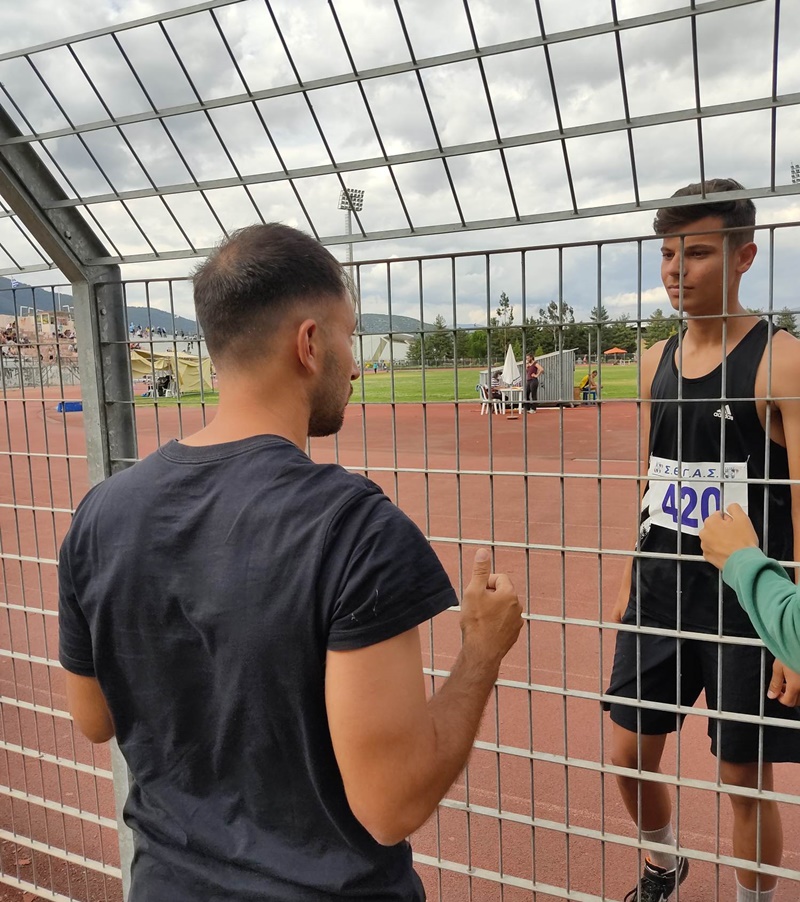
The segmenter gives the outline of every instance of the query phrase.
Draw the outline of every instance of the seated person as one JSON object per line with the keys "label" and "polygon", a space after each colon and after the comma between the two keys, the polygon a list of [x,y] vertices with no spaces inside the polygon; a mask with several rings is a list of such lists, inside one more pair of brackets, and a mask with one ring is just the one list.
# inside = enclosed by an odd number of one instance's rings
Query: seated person
{"label": "seated person", "polygon": [[594,370],[588,375],[584,376],[579,385],[579,389],[581,392],[581,400],[585,402],[597,400],[597,384],[596,379],[598,371]]}

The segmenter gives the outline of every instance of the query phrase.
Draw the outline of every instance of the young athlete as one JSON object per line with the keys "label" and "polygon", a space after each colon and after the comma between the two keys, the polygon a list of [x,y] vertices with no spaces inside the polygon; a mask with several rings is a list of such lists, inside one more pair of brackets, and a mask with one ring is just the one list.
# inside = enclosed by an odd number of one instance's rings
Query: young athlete
{"label": "young athlete", "polygon": [[[623,767],[658,773],[667,734],[680,728],[681,716],[646,706],[648,701],[691,707],[704,689],[708,708],[728,715],[707,720],[712,753],[718,757],[720,778],[728,786],[773,789],[772,762],[800,761],[800,730],[735,721],[734,713],[798,720],[799,677],[757,646],[718,643],[716,635],[757,637],[731,589],[720,586],[717,569],[700,559],[699,530],[708,514],[737,502],[753,519],[763,551],[779,560],[800,559],[800,490],[779,481],[800,478],[800,399],[784,399],[779,387],[800,385],[800,343],[785,332],[771,333],[770,324],[741,307],[739,283],[757,255],[754,239],[755,207],[747,198],[709,203],[700,196],[743,189],[734,180],[716,179],[682,188],[673,197],[697,197],[697,203],[658,210],[653,228],[663,237],[661,275],[671,301],[686,323],[681,334],[657,343],[641,356],[643,460],[648,462],[636,563],[630,562],[611,619],[632,626],[710,634],[707,641],[631,630],[619,631],[609,694],[642,703],[611,703],[613,763]],[[737,902],[771,902],[777,878],[758,872],[758,865],[780,865],[782,850],[781,820],[776,803],[734,793],[730,796],[733,809],[733,850],[735,857],[756,862],[754,869],[737,867]],[[645,841],[675,848],[670,796],[665,784],[622,775],[617,780],[624,803]],[[670,851],[650,851],[640,882],[625,898],[634,902],[660,902],[670,897],[688,873],[688,860]]]}

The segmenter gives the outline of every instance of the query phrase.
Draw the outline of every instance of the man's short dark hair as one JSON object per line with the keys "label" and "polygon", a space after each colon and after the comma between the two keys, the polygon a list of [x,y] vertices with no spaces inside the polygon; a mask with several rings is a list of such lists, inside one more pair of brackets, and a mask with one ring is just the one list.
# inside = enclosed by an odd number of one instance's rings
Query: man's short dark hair
{"label": "man's short dark hair", "polygon": [[341,265],[332,254],[310,235],[280,223],[270,223],[245,227],[233,233],[217,247],[193,274],[195,309],[210,355],[217,358],[236,355],[236,359],[247,359],[264,350],[264,341],[277,326],[293,304],[299,301],[337,300],[348,294],[348,282]]}
{"label": "man's short dark hair", "polygon": [[[709,216],[715,216],[721,219],[723,228],[736,228],[740,230],[728,234],[730,248],[738,247],[753,241],[756,212],[754,203],[749,199],[733,199],[726,201],[709,202],[703,199],[700,203],[659,209],[653,223],[654,230],[657,235],[675,234],[684,231],[691,231],[690,226],[699,220]],[[717,178],[687,185],[675,192],[672,197],[696,196],[740,190],[744,190],[744,186],[732,179]]]}

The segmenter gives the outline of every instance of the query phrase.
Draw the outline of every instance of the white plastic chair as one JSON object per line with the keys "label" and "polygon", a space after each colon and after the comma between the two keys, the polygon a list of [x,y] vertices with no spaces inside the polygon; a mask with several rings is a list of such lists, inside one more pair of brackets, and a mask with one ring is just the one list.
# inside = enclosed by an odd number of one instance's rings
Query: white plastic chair
{"label": "white plastic chair", "polygon": [[502,401],[498,399],[492,398],[491,394],[485,385],[479,385],[479,389],[481,400],[481,415],[492,413],[498,414],[502,414]]}

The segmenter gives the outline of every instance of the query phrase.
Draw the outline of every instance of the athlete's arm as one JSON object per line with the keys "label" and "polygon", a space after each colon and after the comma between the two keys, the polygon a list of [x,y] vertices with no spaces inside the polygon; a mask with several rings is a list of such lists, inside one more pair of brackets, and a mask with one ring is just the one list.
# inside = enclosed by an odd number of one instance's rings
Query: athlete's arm
{"label": "athlete's arm", "polygon": [[[642,354],[640,364],[640,392],[641,390],[639,449],[639,474],[642,478],[640,486],[638,517],[641,506],[641,500],[644,494],[649,463],[650,423],[650,400],[652,382],[667,341],[659,341]],[[620,622],[629,603],[633,557],[628,555],[625,559],[619,593],[611,613],[611,621]],[[638,526],[631,546],[635,548],[638,535]]]}
{"label": "athlete's arm", "polygon": [[420,827],[430,816],[467,761],[490,691],[497,678],[501,661],[516,640],[522,623],[521,609],[514,587],[504,574],[491,574],[488,552],[484,560],[476,559],[472,579],[463,596],[461,622],[463,645],[448,679],[428,702],[426,698],[419,633],[416,628],[381,643],[357,650],[328,652],[326,667],[326,701],[330,731],[348,802],[355,816],[379,843],[393,846]]}
{"label": "athlete's arm", "polygon": [[116,734],[110,711],[98,682],[95,677],[81,676],[65,670],[66,684],[67,708],[80,732],[93,743],[102,743],[111,739]]}
{"label": "athlete's arm", "polygon": [[[793,552],[795,561],[800,561],[800,396],[800,342],[785,332],[779,332],[774,336],[771,351],[772,374],[770,379],[771,395],[775,396],[773,403],[780,414],[788,460],[791,483],[791,501],[793,532]],[[769,690],[770,697],[777,697],[780,702],[789,707],[800,705],[800,674],[794,672],[776,660]],[[800,570],[795,568],[795,580],[800,579]]]}

